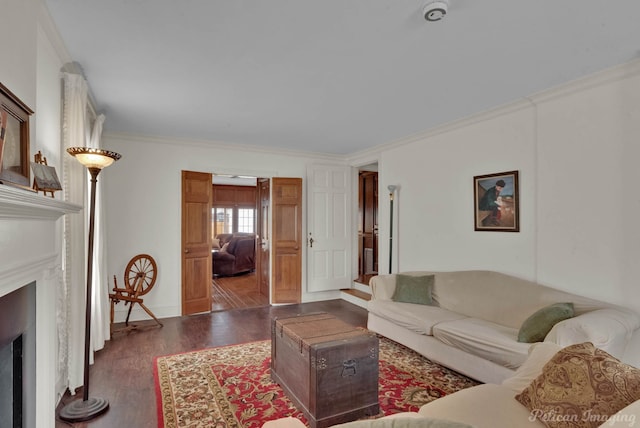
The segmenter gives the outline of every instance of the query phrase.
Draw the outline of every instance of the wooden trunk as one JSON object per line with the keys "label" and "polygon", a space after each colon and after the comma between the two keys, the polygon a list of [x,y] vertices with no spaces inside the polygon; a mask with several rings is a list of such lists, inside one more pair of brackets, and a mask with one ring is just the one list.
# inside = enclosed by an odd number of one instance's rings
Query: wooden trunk
{"label": "wooden trunk", "polygon": [[272,346],[271,375],[273,380],[279,384],[298,409],[304,413],[309,422],[311,428],[321,428],[379,414],[378,391],[378,338],[373,334],[363,329],[350,326],[326,312],[287,318],[276,318],[272,320]]}

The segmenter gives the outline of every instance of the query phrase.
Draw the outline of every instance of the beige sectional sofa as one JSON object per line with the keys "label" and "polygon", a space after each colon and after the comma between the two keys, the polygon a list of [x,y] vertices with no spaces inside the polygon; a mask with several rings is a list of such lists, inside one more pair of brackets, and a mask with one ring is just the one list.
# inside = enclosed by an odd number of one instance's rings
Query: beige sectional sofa
{"label": "beige sectional sofa", "polygon": [[[417,412],[398,413],[373,420],[362,420],[334,426],[334,428],[519,428],[545,428],[545,422],[554,427],[553,418],[563,427],[576,426],[627,428],[636,426],[640,418],[640,400],[634,401],[609,415],[592,408],[587,402],[575,403],[578,410],[575,420],[579,423],[563,425],[563,420],[570,420],[571,417],[563,413],[531,411],[514,398],[541,376],[545,367],[563,348],[551,342],[545,342],[534,345],[525,363],[501,384],[484,384],[461,390],[423,405]],[[293,418],[282,418],[264,423],[263,428],[305,428],[300,420]],[[635,373],[627,374],[628,391],[637,386],[639,371],[635,369]],[[560,395],[564,398],[572,396],[566,390]],[[602,397],[596,398],[601,403]],[[587,426],[584,421],[590,422]]]}
{"label": "beige sectional sofa", "polygon": [[624,361],[624,353],[633,334],[639,334],[640,316],[631,310],[547,287],[530,281],[493,271],[472,271],[434,272],[423,271],[405,273],[414,276],[433,276],[432,305],[393,301],[397,274],[375,276],[371,279],[372,298],[368,304],[368,329],[387,337],[412,349],[432,360],[482,382],[498,384],[512,375],[527,357],[531,344],[518,342],[518,332],[524,321],[539,309],[555,303],[568,302],[573,304],[576,316],[557,323],[544,339],[563,347],[575,343],[592,342],[595,346]]}
{"label": "beige sectional sofa", "polygon": [[[398,413],[377,419],[355,421],[334,428],[545,428],[541,418],[558,419],[560,424],[547,423],[552,427],[584,426],[595,427],[634,427],[640,417],[640,370],[622,363],[615,358],[624,361],[628,343],[634,334],[640,334],[640,316],[632,310],[543,286],[534,282],[491,271],[423,272],[406,272],[411,277],[433,276],[429,304],[394,301],[398,275],[381,275],[371,279],[372,299],[369,303],[368,328],[419,352],[432,360],[486,383],[456,392],[423,405],[417,412]],[[555,324],[540,343],[518,343],[518,333],[524,321],[541,309],[556,303],[573,303],[574,315]],[[264,423],[263,428],[301,428],[305,425],[296,418],[282,418]],[[563,424],[564,415],[556,412],[563,408],[576,411],[577,419],[598,418],[587,425]],[[566,352],[574,348],[585,355],[584,361]],[[526,403],[522,402],[522,395],[529,397],[542,400]],[[570,379],[559,382],[557,376],[567,374]],[[601,349],[611,355],[603,359]],[[623,401],[609,406],[608,401]],[[583,349],[591,349],[593,356]]]}

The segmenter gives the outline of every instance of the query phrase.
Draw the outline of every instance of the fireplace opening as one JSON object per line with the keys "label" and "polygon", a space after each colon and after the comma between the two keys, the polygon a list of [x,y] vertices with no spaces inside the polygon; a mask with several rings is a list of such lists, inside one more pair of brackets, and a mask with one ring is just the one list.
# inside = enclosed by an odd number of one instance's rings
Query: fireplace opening
{"label": "fireplace opening", "polygon": [[0,427],[22,428],[26,426],[34,426],[35,418],[35,286],[34,282],[0,298],[0,380]]}
{"label": "fireplace opening", "polygon": [[0,349],[0,377],[4,386],[0,390],[0,427],[23,428],[22,414],[23,400],[22,375],[23,370],[22,363],[23,354],[22,349],[22,335],[19,335],[14,341]]}

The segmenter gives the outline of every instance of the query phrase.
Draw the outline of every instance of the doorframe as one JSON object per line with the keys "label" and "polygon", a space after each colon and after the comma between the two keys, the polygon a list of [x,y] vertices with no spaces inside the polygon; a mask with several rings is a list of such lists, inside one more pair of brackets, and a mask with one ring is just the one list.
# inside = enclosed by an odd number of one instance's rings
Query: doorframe
{"label": "doorframe", "polygon": [[[359,193],[358,179],[360,170],[368,170],[369,167],[374,168],[375,171],[378,171],[378,187],[377,192],[379,196],[382,185],[383,178],[380,172],[380,166],[382,162],[379,157],[374,157],[367,159],[362,159],[357,162],[350,163],[352,174],[352,208],[352,239],[351,243],[354,250],[352,253],[352,271],[354,275],[354,280],[358,275],[359,270],[358,255],[358,223]],[[380,216],[384,214],[380,209],[380,199],[378,196],[378,238],[379,242],[378,247],[378,263],[382,258],[381,250],[382,248],[380,234],[384,229]],[[380,274],[380,262],[377,268]],[[367,286],[368,284],[363,284]]]}
{"label": "doorframe", "polygon": [[[272,304],[271,285],[271,199],[271,184],[272,178],[262,177],[258,177],[256,185],[257,189],[256,196],[256,204],[257,208],[256,219],[256,279],[259,293],[264,295],[265,291],[270,304]],[[262,197],[263,193],[261,189],[261,183],[266,180],[267,186],[268,206],[265,220],[263,216],[262,205]],[[263,261],[262,246],[266,238],[266,252],[267,254],[266,261]],[[264,279],[266,279],[267,284],[266,291],[262,287]]]}
{"label": "doorframe", "polygon": [[[211,173],[213,178],[214,175],[243,176],[252,177],[257,179],[261,178],[268,179],[270,184],[270,190],[271,193],[271,184],[273,177],[278,177],[278,173],[275,171],[267,171],[245,170],[240,168],[216,167],[212,167],[205,170],[193,171],[194,172]],[[272,301],[272,263],[273,265],[271,254],[272,250],[271,246],[271,242],[269,242],[269,258],[268,262],[269,266],[269,274],[267,279],[269,288],[269,305],[273,304]],[[269,229],[269,234],[271,234],[272,222],[272,207],[270,203],[269,210],[269,214],[270,220],[268,225]],[[260,210],[259,203],[256,199],[256,209]],[[182,284],[181,286],[181,301],[182,299]],[[272,194],[270,193],[269,196],[271,202]],[[257,274],[256,276],[256,282],[258,281]],[[181,232],[181,241],[182,239],[182,230]],[[256,181],[256,188],[258,184]],[[213,185],[213,179],[211,184]]]}

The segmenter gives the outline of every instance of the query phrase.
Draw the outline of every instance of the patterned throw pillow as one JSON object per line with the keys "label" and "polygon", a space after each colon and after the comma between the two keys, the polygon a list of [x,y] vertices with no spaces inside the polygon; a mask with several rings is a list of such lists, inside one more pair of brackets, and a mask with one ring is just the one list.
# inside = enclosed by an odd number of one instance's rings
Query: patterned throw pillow
{"label": "patterned throw pillow", "polygon": [[514,398],[531,411],[530,419],[537,419],[550,428],[594,428],[600,426],[612,415],[640,398],[640,370],[623,363],[606,352],[596,348],[592,343],[588,342],[569,346],[559,351],[543,368],[542,373],[521,393]]}

